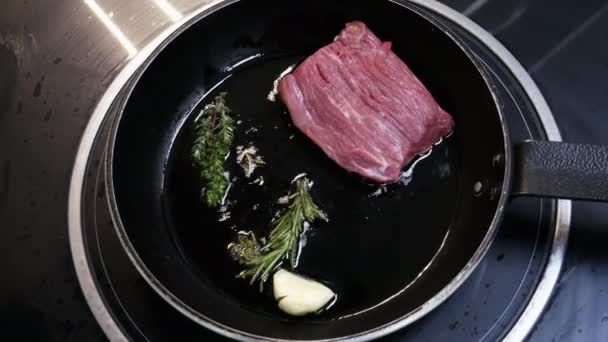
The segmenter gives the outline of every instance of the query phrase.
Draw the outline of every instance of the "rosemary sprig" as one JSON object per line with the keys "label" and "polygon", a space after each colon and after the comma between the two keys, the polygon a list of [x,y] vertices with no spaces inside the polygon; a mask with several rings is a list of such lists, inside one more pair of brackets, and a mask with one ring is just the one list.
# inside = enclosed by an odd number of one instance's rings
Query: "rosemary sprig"
{"label": "rosemary sprig", "polygon": [[211,207],[216,207],[221,204],[229,182],[224,171],[224,162],[229,152],[234,136],[234,121],[230,115],[230,109],[226,106],[225,101],[226,93],[221,93],[215,100],[204,108],[195,122],[195,138],[191,152],[193,164],[199,171],[201,180],[205,183],[205,189],[207,204]]}
{"label": "rosemary sprig", "polygon": [[273,271],[285,260],[289,260],[291,268],[296,268],[299,249],[300,237],[306,224],[319,219],[327,221],[327,216],[314,202],[310,194],[311,182],[305,177],[301,177],[295,181],[295,192],[288,194],[289,204],[271,223],[271,231],[267,243],[261,246],[252,232],[239,234],[238,241],[228,246],[231,256],[235,260],[247,268],[237,275],[237,278],[250,279],[250,285],[259,280],[260,291],[262,291],[264,283]]}

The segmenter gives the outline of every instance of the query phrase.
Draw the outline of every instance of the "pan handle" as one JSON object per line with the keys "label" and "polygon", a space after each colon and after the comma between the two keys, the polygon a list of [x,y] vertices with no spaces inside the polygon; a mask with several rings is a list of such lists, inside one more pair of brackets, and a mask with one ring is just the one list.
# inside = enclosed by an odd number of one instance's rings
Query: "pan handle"
{"label": "pan handle", "polygon": [[608,201],[608,146],[577,144],[541,141],[525,141],[515,145],[515,178],[513,190],[513,195],[521,195],[597,201]]}

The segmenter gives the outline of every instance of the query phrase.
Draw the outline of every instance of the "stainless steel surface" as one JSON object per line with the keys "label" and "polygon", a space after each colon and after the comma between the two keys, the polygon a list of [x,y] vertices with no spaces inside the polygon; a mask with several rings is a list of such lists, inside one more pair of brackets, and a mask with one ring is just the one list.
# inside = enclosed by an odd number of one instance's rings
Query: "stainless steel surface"
{"label": "stainless steel surface", "polygon": [[[205,8],[210,1],[167,1],[153,0],[128,2],[86,0],[67,9],[60,6],[46,9],[57,14],[73,13],[66,20],[63,31],[56,28],[52,31],[55,39],[44,38],[45,47],[38,46],[36,37],[46,33],[44,23],[28,29],[26,34],[3,34],[0,38],[0,43],[10,46],[15,53],[20,66],[46,65],[41,63],[55,63],[65,68],[46,68],[54,73],[31,78],[39,82],[30,84],[37,94],[46,85],[65,81],[66,73],[79,80],[78,75],[87,75],[85,83],[92,88],[86,100],[80,99],[82,113],[92,114],[83,136],[77,156],[71,184],[69,221],[71,247],[80,283],[94,314],[108,337],[113,340],[120,340],[124,337],[105,308],[101,299],[96,291],[84,253],[80,228],[80,192],[85,171],[84,166],[96,131],[114,99],[129,79],[152,52]],[[559,224],[554,243],[554,252],[539,288],[516,327],[506,339],[519,340],[524,338],[544,308],[555,284],[562,264],[569,229],[570,211],[570,201],[559,201]],[[459,23],[486,43],[507,63],[531,96],[551,139],[560,140],[559,132],[547,105],[535,84],[518,62],[502,45],[470,20],[438,2],[429,0],[417,0],[419,4],[437,11]],[[64,46],[60,57],[53,57],[63,42]],[[67,39],[65,35],[74,35]]]}
{"label": "stainless steel surface", "polygon": [[104,118],[108,114],[111,105],[115,102],[128,81],[133,77],[138,69],[144,64],[148,57],[172,35],[181,30],[199,13],[205,10],[208,6],[212,5],[212,1],[199,1],[198,7],[185,17],[175,7],[166,7],[168,3],[161,1],[155,1],[164,3],[163,12],[168,19],[164,21],[165,29],[150,40],[143,49],[138,50],[135,46],[112,20],[110,15],[100,12],[100,7],[94,2],[87,0],[88,5],[97,15],[123,48],[126,54],[125,61],[128,61],[105,92],[94,111],[81,139],[80,146],[77,153],[71,180],[68,211],[70,245],[74,264],[82,291],[97,321],[110,341],[127,341],[128,339],[123,333],[108,311],[98,291],[88,263],[83,240],[81,225],[81,198],[84,181],[87,160],[96,135]]}

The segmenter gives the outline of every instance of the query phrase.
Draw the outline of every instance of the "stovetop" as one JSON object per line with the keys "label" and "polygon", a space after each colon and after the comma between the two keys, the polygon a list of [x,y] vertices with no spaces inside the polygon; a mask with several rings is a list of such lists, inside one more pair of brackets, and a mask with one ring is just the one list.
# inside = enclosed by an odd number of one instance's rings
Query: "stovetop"
{"label": "stovetop", "polygon": [[[59,4],[28,1],[7,3],[0,15],[0,140],[4,148],[0,160],[0,214],[2,229],[0,268],[8,271],[0,285],[0,339],[5,340],[88,341],[105,339],[84,300],[73,269],[67,234],[67,198],[70,175],[78,143],[88,119],[102,94],[133,53],[179,16],[192,10],[201,1],[187,0],[163,1],[142,0],[123,2],[110,0],[84,1],[71,0]],[[608,144],[608,117],[604,114],[608,104],[608,43],[608,4],[598,0],[580,2],[543,0],[529,1],[450,0],[443,2],[467,15],[492,33],[508,47],[535,79],[552,109],[565,140],[571,142]],[[530,340],[547,341],[608,340],[608,264],[603,249],[607,236],[602,227],[608,220],[606,204],[574,203],[571,234],[565,266],[550,304],[530,336]],[[514,226],[526,227],[526,223],[515,222]],[[495,260],[506,258],[497,253]]]}

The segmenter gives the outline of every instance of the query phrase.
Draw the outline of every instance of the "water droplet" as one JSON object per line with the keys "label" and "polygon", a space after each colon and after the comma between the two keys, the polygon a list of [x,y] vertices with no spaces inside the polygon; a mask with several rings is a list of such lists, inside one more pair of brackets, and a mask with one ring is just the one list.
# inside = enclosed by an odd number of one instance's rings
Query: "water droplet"
{"label": "water droplet", "polygon": [[33,97],[36,98],[40,96],[42,88],[42,84],[39,82],[37,83],[36,84],[33,93]]}
{"label": "water droplet", "polygon": [[601,320],[601,323],[606,324],[604,323],[608,323],[608,316],[604,316]]}
{"label": "water droplet", "polygon": [[20,242],[26,241],[30,239],[31,237],[32,236],[28,233],[24,234],[20,234],[16,236],[16,240]]}
{"label": "water droplet", "polygon": [[492,166],[495,167],[502,167],[504,164],[504,157],[502,154],[498,154],[494,156],[492,160]]}
{"label": "water droplet", "polygon": [[451,173],[451,167],[449,163],[442,163],[438,168],[439,179],[444,179],[448,177]]}
{"label": "water droplet", "polygon": [[494,200],[499,197],[500,193],[501,190],[499,186],[494,186],[490,191],[489,198],[490,200]]}
{"label": "water droplet", "polygon": [[483,193],[485,189],[483,182],[479,181],[474,184],[473,191],[475,196],[481,196]]}

